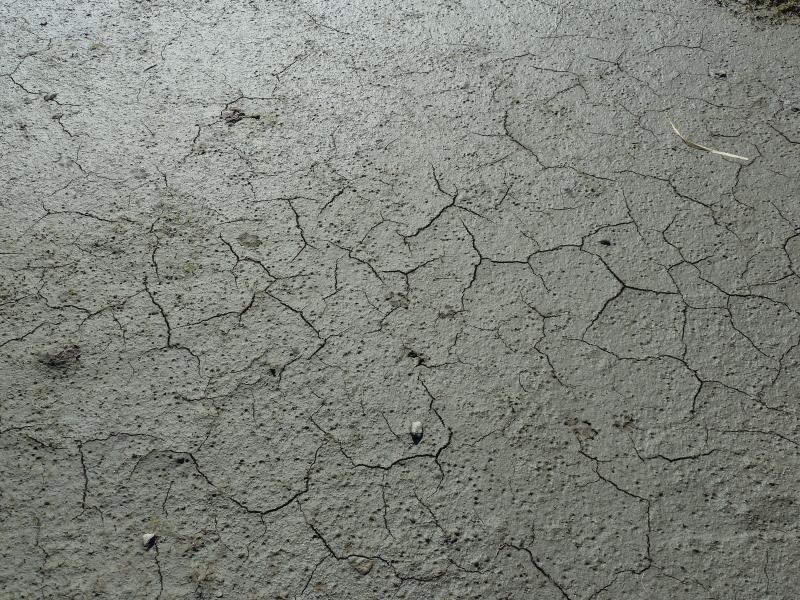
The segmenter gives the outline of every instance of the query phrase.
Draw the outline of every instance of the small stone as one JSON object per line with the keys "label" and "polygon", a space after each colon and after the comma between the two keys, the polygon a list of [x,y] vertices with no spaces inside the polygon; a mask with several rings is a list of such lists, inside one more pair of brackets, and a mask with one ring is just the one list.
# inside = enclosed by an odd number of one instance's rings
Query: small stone
{"label": "small stone", "polygon": [[44,95],[44,100],[46,101],[50,101],[54,100],[57,96],[57,93],[53,92],[51,92]]}
{"label": "small stone", "polygon": [[233,107],[227,111],[223,114],[223,118],[226,123],[230,126],[235,124],[247,116],[243,110]]}
{"label": "small stone", "polygon": [[73,344],[65,347],[63,349],[46,352],[41,353],[38,358],[39,362],[54,369],[67,369],[78,364],[80,357],[80,349],[78,345]]}
{"label": "small stone", "polygon": [[238,242],[246,247],[251,248],[255,248],[259,247],[262,243],[259,237],[253,234],[247,233],[243,233],[237,237]]}
{"label": "small stone", "polygon": [[355,570],[362,575],[367,575],[372,569],[374,565],[374,560],[365,560],[365,561],[357,563],[353,565]]}
{"label": "small stone", "polygon": [[411,429],[410,431],[413,443],[415,444],[419,444],[423,436],[423,424],[419,421],[414,421],[411,425]]}
{"label": "small stone", "polygon": [[150,549],[156,544],[157,538],[156,534],[150,533],[146,533],[142,535],[142,543],[145,549]]}

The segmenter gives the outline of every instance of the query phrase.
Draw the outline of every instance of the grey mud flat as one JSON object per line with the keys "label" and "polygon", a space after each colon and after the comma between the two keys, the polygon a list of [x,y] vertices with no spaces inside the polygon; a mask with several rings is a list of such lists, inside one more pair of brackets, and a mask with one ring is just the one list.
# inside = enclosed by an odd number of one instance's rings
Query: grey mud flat
{"label": "grey mud flat", "polygon": [[[764,600],[800,597],[798,398],[800,385],[800,24],[760,21],[704,1],[265,1],[0,1],[0,274],[0,598],[7,599],[670,599]],[[674,135],[668,119],[690,140],[750,159],[728,159],[691,148]]]}

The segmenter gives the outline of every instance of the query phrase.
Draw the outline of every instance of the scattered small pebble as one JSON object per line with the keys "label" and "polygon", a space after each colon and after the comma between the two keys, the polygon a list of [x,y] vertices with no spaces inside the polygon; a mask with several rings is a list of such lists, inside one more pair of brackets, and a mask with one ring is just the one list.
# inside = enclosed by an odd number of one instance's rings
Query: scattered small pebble
{"label": "scattered small pebble", "polygon": [[259,237],[253,234],[247,233],[243,233],[237,237],[238,242],[246,247],[251,248],[256,248],[262,244],[262,242]]}
{"label": "scattered small pebble", "polygon": [[156,544],[157,538],[156,534],[152,533],[146,533],[142,535],[142,543],[145,549],[150,549]]}
{"label": "scattered small pebble", "polygon": [[365,561],[354,564],[354,569],[362,575],[367,575],[372,569],[374,565],[374,560],[366,560]]}
{"label": "scattered small pebble", "polygon": [[423,424],[419,421],[414,421],[411,425],[411,429],[410,431],[413,443],[418,445],[422,439],[423,435]]}
{"label": "scattered small pebble", "polygon": [[81,355],[79,346],[75,345],[71,345],[62,349],[41,353],[38,358],[39,362],[49,367],[56,369],[67,369],[77,364]]}
{"label": "scattered small pebble", "polygon": [[223,116],[224,121],[230,126],[235,124],[247,116],[241,109],[234,107],[227,111]]}

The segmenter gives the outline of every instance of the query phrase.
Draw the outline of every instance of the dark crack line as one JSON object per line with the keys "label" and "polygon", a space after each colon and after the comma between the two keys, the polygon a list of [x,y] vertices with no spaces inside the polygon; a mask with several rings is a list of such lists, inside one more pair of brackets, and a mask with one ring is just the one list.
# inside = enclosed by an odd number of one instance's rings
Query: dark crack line
{"label": "dark crack line", "polygon": [[8,339],[0,343],[0,348],[1,348],[13,342],[23,341],[29,336],[33,334],[37,331],[42,327],[46,325],[58,325],[59,323],[46,322],[42,322],[29,331],[22,335],[17,337]]}
{"label": "dark crack line", "polygon": [[188,347],[184,345],[174,343],[172,338],[173,330],[167,315],[163,307],[156,299],[155,295],[149,287],[148,279],[145,276],[144,283],[145,291],[149,297],[152,303],[158,310],[165,324],[167,332],[167,339],[164,348],[181,350],[186,352],[191,355],[197,364],[198,375],[200,373],[201,365],[200,357]]}
{"label": "dark crack line", "polygon": [[158,600],[162,597],[164,589],[164,585],[163,576],[161,565],[159,559],[159,547],[157,539],[154,544],[155,548],[154,559],[155,564],[156,564],[159,581],[159,592],[157,598]]}
{"label": "dark crack line", "polygon": [[535,569],[551,583],[560,593],[562,597],[568,600],[572,600],[560,583],[555,580],[553,576],[548,573],[538,562],[534,557],[531,551],[527,547],[514,545],[509,543],[500,547],[510,547],[518,551],[526,553]]}

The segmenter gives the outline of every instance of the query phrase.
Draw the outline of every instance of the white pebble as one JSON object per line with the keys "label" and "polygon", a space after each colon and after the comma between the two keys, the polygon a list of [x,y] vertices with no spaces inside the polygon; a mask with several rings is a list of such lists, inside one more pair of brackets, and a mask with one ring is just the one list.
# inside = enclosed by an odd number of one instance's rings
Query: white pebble
{"label": "white pebble", "polygon": [[423,436],[423,424],[419,421],[414,421],[411,425],[411,434],[412,440],[414,444],[418,444],[421,440]]}

